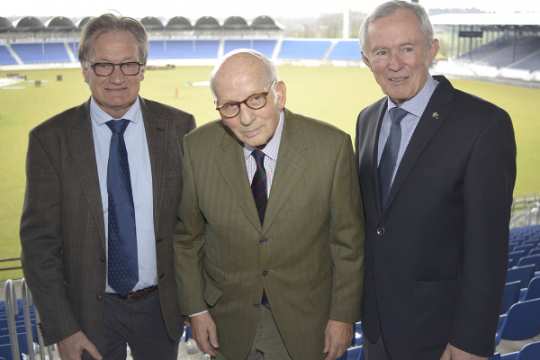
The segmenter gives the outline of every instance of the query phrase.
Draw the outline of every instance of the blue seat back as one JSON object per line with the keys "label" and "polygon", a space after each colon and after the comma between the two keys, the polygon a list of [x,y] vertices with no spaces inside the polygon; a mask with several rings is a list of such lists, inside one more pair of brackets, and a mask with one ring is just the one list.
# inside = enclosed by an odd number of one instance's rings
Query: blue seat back
{"label": "blue seat back", "polygon": [[513,268],[507,270],[507,274],[506,283],[510,282],[519,281],[521,282],[520,287],[526,287],[528,284],[534,272],[535,266],[531,264],[530,265],[513,267]]}
{"label": "blue seat back", "polygon": [[507,312],[511,305],[512,305],[518,301],[521,288],[521,282],[520,280],[512,282],[506,283],[504,290],[501,309],[500,313],[502,314]]}
{"label": "blue seat back", "polygon": [[526,293],[524,300],[528,300],[540,298],[540,276],[535,276],[530,282],[527,290]]}
{"label": "blue seat back", "polygon": [[511,306],[508,312],[506,320],[503,325],[500,336],[502,339],[509,340],[524,340],[540,334],[540,299],[527,300],[529,301],[518,302]]}
{"label": "blue seat back", "polygon": [[518,360],[539,360],[540,358],[540,342],[535,342],[525,345],[521,350],[518,357]]}

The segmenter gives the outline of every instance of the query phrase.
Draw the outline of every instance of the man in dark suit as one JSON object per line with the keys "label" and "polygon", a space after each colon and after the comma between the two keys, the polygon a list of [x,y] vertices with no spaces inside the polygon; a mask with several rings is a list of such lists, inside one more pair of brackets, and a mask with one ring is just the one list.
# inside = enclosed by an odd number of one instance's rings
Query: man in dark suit
{"label": "man in dark suit", "polygon": [[359,113],[357,128],[357,146],[360,182],[366,221],[366,256],[365,289],[363,300],[363,324],[367,360],[445,360],[486,359],[493,351],[495,333],[505,279],[509,219],[515,175],[515,143],[511,120],[505,111],[488,102],[453,88],[445,77],[429,75],[428,69],[438,50],[438,41],[433,38],[433,31],[425,10],[416,4],[399,1],[393,1],[381,5],[366,19],[360,32],[364,61],[387,96]]}
{"label": "man in dark suit", "polygon": [[177,303],[172,250],[172,236],[182,183],[181,172],[181,144],[183,136],[194,127],[194,118],[189,114],[138,96],[147,57],[147,38],[143,25],[134,19],[107,14],[90,20],[83,31],[79,52],[84,77],[90,88],[92,96],[89,101],[55,116],[33,129],[30,134],[27,158],[27,185],[21,225],[22,256],[24,273],[42,320],[41,328],[47,344],[57,343],[61,359],[125,359],[127,343],[135,359],[176,359],[182,326],[182,318]]}
{"label": "man in dark suit", "polygon": [[190,316],[195,340],[204,352],[231,360],[257,359],[272,360],[335,360],[351,343],[352,324],[359,319],[362,282],[362,217],[356,170],[350,137],[332,126],[285,110],[286,90],[284,82],[278,80],[274,65],[261,54],[250,50],[240,50],[226,56],[215,69],[211,83],[221,120],[206,125],[186,136],[184,146],[184,186],[175,243],[177,277],[181,308]]}

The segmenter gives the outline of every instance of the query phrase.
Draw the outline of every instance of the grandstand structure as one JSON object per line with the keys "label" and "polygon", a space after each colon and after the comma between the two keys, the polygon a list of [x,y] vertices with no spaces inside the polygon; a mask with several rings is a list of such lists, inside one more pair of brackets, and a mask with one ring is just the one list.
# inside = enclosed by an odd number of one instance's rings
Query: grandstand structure
{"label": "grandstand structure", "polygon": [[[212,64],[225,53],[238,48],[252,48],[278,62],[306,62],[359,63],[361,59],[360,45],[357,39],[301,39],[284,37],[282,27],[269,16],[258,16],[250,22],[239,16],[228,17],[222,22],[213,17],[205,16],[198,19],[193,23],[185,17],[175,16],[166,21],[160,18],[148,16],[140,19],[149,33],[149,65],[165,65],[169,64],[190,65],[205,65]],[[65,17],[56,17],[45,19],[29,16],[16,19],[0,18],[0,70],[52,67],[79,67],[77,56],[80,31],[90,17],[73,20]]]}
{"label": "grandstand structure", "polygon": [[437,31],[448,34],[448,59],[437,64],[436,68],[440,72],[452,75],[493,79],[505,79],[540,83],[540,15],[536,13],[512,13],[508,14],[490,13],[481,13],[477,14],[439,14],[430,17]]}

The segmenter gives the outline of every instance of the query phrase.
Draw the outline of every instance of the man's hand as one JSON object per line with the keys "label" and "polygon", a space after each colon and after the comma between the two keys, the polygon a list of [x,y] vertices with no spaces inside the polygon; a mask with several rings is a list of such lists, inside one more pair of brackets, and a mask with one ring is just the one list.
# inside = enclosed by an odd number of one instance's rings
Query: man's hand
{"label": "man's hand", "polygon": [[194,316],[193,315],[190,319],[192,330],[193,337],[196,341],[197,345],[201,351],[212,356],[217,356],[217,350],[219,347],[216,327],[214,322],[209,312],[205,312]]}
{"label": "man's hand", "polygon": [[83,352],[86,351],[93,359],[97,360],[101,360],[102,357],[95,346],[86,336],[81,330],[65,338],[58,343],[58,349],[61,360],[81,360]]}
{"label": "man's hand", "polygon": [[326,355],[325,360],[334,360],[343,354],[351,344],[352,338],[353,329],[352,324],[333,320],[329,320],[325,332],[325,343],[323,353],[327,354]]}
{"label": "man's hand", "polygon": [[443,354],[442,355],[440,360],[487,360],[487,357],[483,357],[468,353],[462,350],[461,350],[450,344],[448,344]]}

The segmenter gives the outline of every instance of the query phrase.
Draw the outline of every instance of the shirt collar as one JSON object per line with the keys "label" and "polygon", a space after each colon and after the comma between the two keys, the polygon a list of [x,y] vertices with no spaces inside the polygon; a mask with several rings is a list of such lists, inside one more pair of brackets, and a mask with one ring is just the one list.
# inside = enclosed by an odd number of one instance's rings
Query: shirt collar
{"label": "shirt collar", "polygon": [[[285,112],[281,111],[279,116],[279,121],[273,136],[270,140],[261,151],[265,154],[265,156],[275,161],[277,160],[278,153],[282,135],[284,124],[284,113]],[[252,147],[244,143],[244,155],[247,160],[255,148]]]}
{"label": "shirt collar", "polygon": [[[113,119],[110,115],[103,110],[97,103],[93,97],[91,97],[90,104],[90,115],[92,120],[98,125],[103,125],[107,122]],[[140,117],[139,115],[141,110],[140,101],[138,96],[135,101],[128,110],[121,118],[128,120],[134,123],[137,123]]]}
{"label": "shirt collar", "polygon": [[[434,91],[438,84],[438,81],[433,78],[432,76],[428,76],[427,81],[419,92],[412,98],[402,103],[399,107],[405,110],[409,113],[414,115],[420,118],[422,115]],[[398,106],[388,97],[388,107],[387,111]]]}

